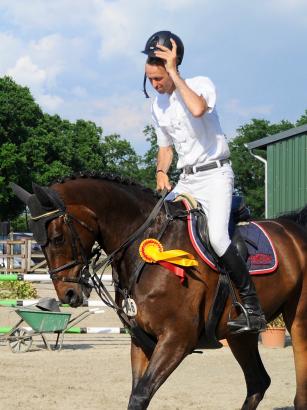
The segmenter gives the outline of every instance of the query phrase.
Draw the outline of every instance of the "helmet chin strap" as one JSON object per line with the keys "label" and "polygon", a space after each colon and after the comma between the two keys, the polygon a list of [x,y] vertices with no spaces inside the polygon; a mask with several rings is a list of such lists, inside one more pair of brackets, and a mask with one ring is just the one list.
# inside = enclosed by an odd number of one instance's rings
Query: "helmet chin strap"
{"label": "helmet chin strap", "polygon": [[145,95],[146,98],[150,98],[150,97],[147,92],[146,89],[146,83],[147,77],[145,72],[144,76],[143,85],[143,91]]}

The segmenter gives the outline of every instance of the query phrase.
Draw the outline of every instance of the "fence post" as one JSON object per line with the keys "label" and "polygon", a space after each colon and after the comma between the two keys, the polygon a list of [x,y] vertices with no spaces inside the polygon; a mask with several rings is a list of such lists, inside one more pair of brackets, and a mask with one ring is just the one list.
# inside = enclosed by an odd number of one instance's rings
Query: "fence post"
{"label": "fence post", "polygon": [[10,271],[13,266],[13,258],[9,257],[11,256],[13,252],[13,248],[10,242],[8,240],[7,245],[7,271],[10,272]]}
{"label": "fence post", "polygon": [[31,253],[32,249],[31,244],[32,246],[32,240],[30,239],[26,239],[26,250],[27,248],[26,257],[26,272],[28,273],[31,269]]}
{"label": "fence post", "polygon": [[22,240],[22,242],[20,246],[21,252],[21,267],[22,273],[27,273],[27,251],[26,240]]}

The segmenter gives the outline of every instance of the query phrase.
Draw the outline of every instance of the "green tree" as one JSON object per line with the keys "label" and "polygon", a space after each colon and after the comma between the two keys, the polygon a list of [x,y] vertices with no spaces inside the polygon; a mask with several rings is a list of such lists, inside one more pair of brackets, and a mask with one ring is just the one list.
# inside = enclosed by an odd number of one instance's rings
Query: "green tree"
{"label": "green tree", "polygon": [[10,142],[18,145],[27,140],[27,139],[31,134],[33,129],[37,124],[43,114],[38,104],[36,103],[27,87],[23,87],[17,84],[9,77],[6,76],[0,79],[0,143]]}
{"label": "green tree", "polygon": [[38,123],[43,114],[40,108],[36,103],[30,93],[28,88],[19,86],[9,77],[0,78],[0,220],[4,220],[12,217],[20,212],[23,206],[12,193],[9,187],[9,182],[13,181],[27,188],[30,186],[30,175],[27,162],[27,158],[20,149],[20,145],[32,135],[34,128]]}
{"label": "green tree", "polygon": [[123,139],[117,134],[106,136],[102,139],[101,148],[103,155],[103,159],[104,171],[132,178],[138,180],[139,178],[139,166],[141,158],[137,155],[135,151],[127,140]]}
{"label": "green tree", "polygon": [[[253,217],[264,217],[264,166],[260,161],[252,157],[251,153],[245,146],[245,144],[288,129],[293,128],[293,124],[284,120],[277,124],[270,124],[270,122],[262,119],[252,119],[249,123],[244,125],[237,129],[237,135],[229,144],[231,152],[231,158],[235,176],[235,188],[237,192],[245,196],[246,201],[251,210]],[[255,154],[260,153],[260,156],[265,157],[265,152],[256,150]]]}
{"label": "green tree", "polygon": [[[150,143],[150,148],[145,154],[142,161],[143,165],[141,172],[141,179],[144,184],[149,187],[155,190],[156,184],[157,155],[158,151],[157,138],[155,130],[152,125],[147,125],[143,131],[143,132],[146,137],[146,141]],[[180,172],[176,167],[178,159],[177,153],[174,150],[174,157],[168,174],[171,182],[175,184],[179,178]]]}
{"label": "green tree", "polygon": [[307,124],[307,110],[305,110],[305,113],[297,120],[296,125],[297,126],[301,126]]}
{"label": "green tree", "polygon": [[100,172],[106,169],[106,157],[102,142],[102,136],[103,130],[93,122],[89,121],[79,120],[73,125],[72,156],[70,167],[75,171],[84,170]]}
{"label": "green tree", "polygon": [[17,216],[23,209],[23,204],[14,196],[9,187],[9,182],[14,181],[31,192],[31,182],[47,185],[58,178],[78,172],[111,172],[139,179],[139,167],[140,159],[128,141],[121,139],[119,135],[102,136],[102,128],[90,121],[79,120],[74,123],[62,119],[57,115],[44,114],[34,100],[28,88],[19,86],[11,78],[6,77],[0,80],[0,220],[11,219]]}
{"label": "green tree", "polygon": [[146,141],[150,143],[150,147],[143,157],[143,166],[141,170],[141,180],[143,184],[153,189],[155,188],[156,184],[156,161],[158,149],[156,133],[154,127],[148,124],[143,131],[146,138]]}
{"label": "green tree", "polygon": [[24,205],[13,196],[10,188],[9,187],[9,181],[13,181],[19,183],[24,186],[26,186],[28,181],[28,172],[26,163],[26,159],[23,154],[18,151],[18,147],[14,144],[9,142],[0,145],[0,220],[4,220],[9,219],[22,211]]}
{"label": "green tree", "polygon": [[90,122],[79,120],[74,124],[66,120],[62,120],[58,115],[52,116],[45,114],[34,130],[32,135],[25,143],[21,145],[21,150],[27,158],[29,167],[31,174],[31,180],[40,184],[47,185],[56,179],[83,170],[91,171],[95,170],[100,171],[103,167],[103,158],[101,145],[99,141],[102,133],[101,128]]}
{"label": "green tree", "polygon": [[28,214],[27,214],[24,212],[19,215],[11,221],[11,230],[14,232],[27,232],[29,229],[28,218]]}

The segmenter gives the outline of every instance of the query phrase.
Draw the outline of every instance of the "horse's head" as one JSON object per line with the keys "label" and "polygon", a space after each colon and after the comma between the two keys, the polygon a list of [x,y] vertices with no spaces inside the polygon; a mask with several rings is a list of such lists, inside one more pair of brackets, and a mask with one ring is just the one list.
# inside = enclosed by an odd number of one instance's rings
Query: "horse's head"
{"label": "horse's head", "polygon": [[42,248],[47,261],[51,278],[60,301],[75,307],[82,305],[84,296],[89,297],[91,289],[88,283],[89,277],[88,266],[93,245],[98,234],[98,230],[94,213],[84,206],[76,205],[65,205],[58,192],[50,188],[44,187],[34,184],[33,187],[34,194],[31,194],[15,184],[11,184],[13,191],[29,208],[31,214],[30,225],[34,238]]}

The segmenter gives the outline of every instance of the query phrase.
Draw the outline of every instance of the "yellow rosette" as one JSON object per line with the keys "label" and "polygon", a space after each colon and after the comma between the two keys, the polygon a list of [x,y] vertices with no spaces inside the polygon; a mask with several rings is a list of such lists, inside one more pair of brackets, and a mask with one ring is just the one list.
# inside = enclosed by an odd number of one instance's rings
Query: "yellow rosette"
{"label": "yellow rosette", "polygon": [[160,261],[163,261],[182,266],[187,267],[198,266],[198,263],[195,259],[193,255],[185,251],[181,250],[172,250],[164,251],[162,244],[158,240],[151,238],[146,239],[140,244],[139,251],[141,257],[145,262],[152,263],[156,263]]}

